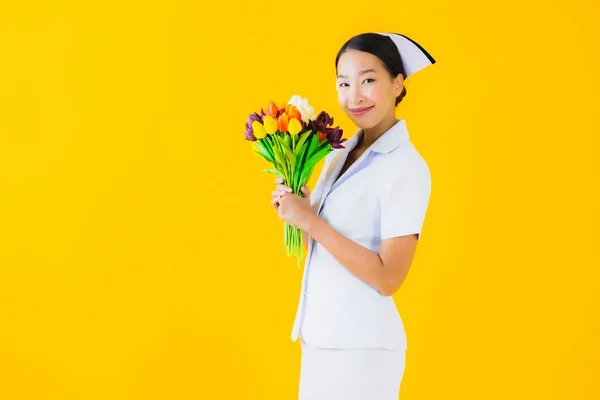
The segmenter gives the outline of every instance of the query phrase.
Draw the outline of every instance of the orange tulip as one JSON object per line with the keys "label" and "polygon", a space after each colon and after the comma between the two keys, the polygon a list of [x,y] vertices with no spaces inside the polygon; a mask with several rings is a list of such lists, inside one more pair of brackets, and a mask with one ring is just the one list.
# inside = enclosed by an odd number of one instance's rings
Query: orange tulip
{"label": "orange tulip", "polygon": [[300,112],[294,105],[288,104],[285,109],[286,114],[287,114],[290,119],[295,118],[299,120],[301,120],[301,116],[302,117]]}
{"label": "orange tulip", "polygon": [[280,110],[276,103],[272,101],[270,101],[267,105],[266,114],[271,116],[276,117]]}
{"label": "orange tulip", "polygon": [[278,130],[281,132],[286,132],[288,129],[288,122],[289,122],[287,114],[285,112],[281,114],[278,119]]}
{"label": "orange tulip", "polygon": [[319,132],[318,135],[320,141],[322,141],[326,140],[327,136],[325,133],[323,133]]}

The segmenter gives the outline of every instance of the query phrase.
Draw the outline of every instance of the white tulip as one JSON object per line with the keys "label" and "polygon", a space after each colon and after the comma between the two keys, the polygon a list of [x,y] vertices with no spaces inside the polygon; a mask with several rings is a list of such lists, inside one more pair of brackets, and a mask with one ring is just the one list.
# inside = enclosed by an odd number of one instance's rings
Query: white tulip
{"label": "white tulip", "polygon": [[289,100],[288,104],[293,105],[299,110],[302,116],[302,120],[306,123],[310,120],[315,118],[314,110],[312,106],[309,105],[307,98],[303,98],[299,95],[295,95]]}

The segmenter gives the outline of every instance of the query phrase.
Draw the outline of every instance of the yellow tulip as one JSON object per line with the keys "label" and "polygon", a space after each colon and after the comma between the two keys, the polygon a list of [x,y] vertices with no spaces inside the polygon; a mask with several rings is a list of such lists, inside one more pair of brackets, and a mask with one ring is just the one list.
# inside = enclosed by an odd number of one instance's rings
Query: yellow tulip
{"label": "yellow tulip", "polygon": [[277,120],[273,117],[269,115],[263,117],[264,128],[267,134],[273,134],[277,131],[278,127]]}
{"label": "yellow tulip", "polygon": [[258,139],[264,138],[266,136],[266,132],[264,127],[261,123],[257,121],[253,121],[252,126],[254,136]]}
{"label": "yellow tulip", "polygon": [[302,126],[299,121],[298,119],[294,118],[288,122],[288,132],[293,135],[297,134],[302,130]]}

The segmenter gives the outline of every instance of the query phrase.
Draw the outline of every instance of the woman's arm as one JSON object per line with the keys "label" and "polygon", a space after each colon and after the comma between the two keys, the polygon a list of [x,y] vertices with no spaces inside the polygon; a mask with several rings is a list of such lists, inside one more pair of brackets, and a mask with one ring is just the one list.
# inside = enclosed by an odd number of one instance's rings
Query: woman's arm
{"label": "woman's arm", "polygon": [[397,291],[407,276],[418,243],[416,235],[412,234],[382,240],[379,253],[374,252],[348,238],[333,228],[325,221],[315,214],[311,214],[302,229],[322,246],[342,265],[353,274],[364,282],[368,284],[384,296],[391,296]]}
{"label": "woman's arm", "polygon": [[306,250],[308,250],[308,246],[309,242],[307,241],[309,241],[307,232],[303,230],[302,233],[303,240],[302,241],[303,245]]}
{"label": "woman's arm", "polygon": [[392,296],[403,283],[410,269],[427,209],[431,190],[431,177],[427,164],[422,162],[411,167],[410,173],[400,175],[395,182],[390,182],[381,198],[381,240],[379,252],[374,252],[346,237],[331,226],[322,218],[311,210],[296,196],[284,196],[281,202],[285,205],[280,211],[281,218],[298,227],[327,250],[336,260],[355,276],[385,296]]}

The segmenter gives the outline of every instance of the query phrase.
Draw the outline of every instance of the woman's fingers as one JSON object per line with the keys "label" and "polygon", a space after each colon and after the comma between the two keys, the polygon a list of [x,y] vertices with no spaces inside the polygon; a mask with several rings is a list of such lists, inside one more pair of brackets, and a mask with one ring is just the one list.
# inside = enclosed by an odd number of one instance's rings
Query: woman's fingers
{"label": "woman's fingers", "polygon": [[279,202],[281,198],[287,194],[294,192],[291,188],[283,184],[283,179],[279,177],[275,179],[276,187],[276,189],[272,193],[273,198],[270,202],[273,207],[277,210],[278,210],[279,206]]}
{"label": "woman's fingers", "polygon": [[275,197],[279,197],[284,195],[288,192],[286,191],[280,190],[276,190],[272,192],[272,196]]}
{"label": "woman's fingers", "polygon": [[279,187],[279,186],[283,187],[288,188],[287,186],[283,184],[283,178],[279,177],[278,176],[275,180],[276,185]]}
{"label": "woman's fingers", "polygon": [[292,189],[284,185],[277,185],[276,190],[272,192],[272,196],[282,196],[288,193],[292,193]]}
{"label": "woman's fingers", "polygon": [[277,211],[279,207],[279,205],[280,195],[275,197],[274,196],[270,203]]}

